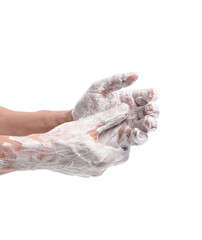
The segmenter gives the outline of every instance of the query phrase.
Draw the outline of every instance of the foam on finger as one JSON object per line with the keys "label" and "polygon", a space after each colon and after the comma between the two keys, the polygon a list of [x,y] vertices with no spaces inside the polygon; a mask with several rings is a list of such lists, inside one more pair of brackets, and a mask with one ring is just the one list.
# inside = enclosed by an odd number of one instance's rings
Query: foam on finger
{"label": "foam on finger", "polygon": [[137,128],[136,128],[132,130],[130,134],[129,140],[128,140],[130,145],[132,146],[133,145],[141,145],[147,141],[148,137],[146,133]]}
{"label": "foam on finger", "polygon": [[137,129],[138,127],[140,130],[148,132],[149,131],[153,131],[157,129],[157,122],[156,118],[152,117],[153,116],[146,115],[145,117],[136,122]]}
{"label": "foam on finger", "polygon": [[133,91],[133,97],[135,101],[138,105],[142,106],[151,101],[154,101],[158,99],[158,95],[157,91],[153,88],[148,88],[150,89],[142,89]]}

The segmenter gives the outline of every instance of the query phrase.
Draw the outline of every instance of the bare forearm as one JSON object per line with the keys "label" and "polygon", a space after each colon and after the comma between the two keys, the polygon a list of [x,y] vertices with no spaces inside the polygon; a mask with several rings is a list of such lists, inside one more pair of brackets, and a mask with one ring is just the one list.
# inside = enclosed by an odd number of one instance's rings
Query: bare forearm
{"label": "bare forearm", "polygon": [[66,122],[73,121],[71,111],[53,111],[43,110],[35,112],[22,112],[14,111],[1,107],[0,108],[0,135],[23,136],[24,136],[36,133],[44,133],[49,131],[55,127]]}

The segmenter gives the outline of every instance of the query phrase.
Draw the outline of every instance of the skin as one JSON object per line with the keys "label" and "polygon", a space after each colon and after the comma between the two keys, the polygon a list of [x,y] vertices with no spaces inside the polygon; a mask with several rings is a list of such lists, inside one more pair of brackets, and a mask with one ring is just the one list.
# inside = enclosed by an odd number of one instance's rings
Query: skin
{"label": "skin", "polygon": [[76,175],[84,177],[95,176],[99,176],[110,166],[126,161],[129,156],[129,152],[119,148],[113,148],[100,143],[97,136],[104,131],[124,121],[127,117],[129,112],[129,108],[127,104],[123,104],[119,106],[80,120],[62,124],[46,133],[29,135],[20,137],[12,137],[2,136],[1,148],[0,168],[3,166],[2,173],[18,170],[26,170],[47,169],[70,175]]}
{"label": "skin", "polygon": [[[1,135],[0,138],[0,150],[1,148],[0,155],[0,159],[6,162],[6,165],[1,169],[0,170],[0,175],[1,175],[12,172],[22,170],[9,165],[9,161],[7,158],[8,153],[9,155],[13,156],[14,160],[16,158],[16,154],[20,152],[22,148],[22,144],[20,142],[13,140],[9,139],[9,136],[5,136]],[[98,141],[98,134],[97,129],[98,128],[102,125],[98,125],[96,128],[87,132],[92,138],[92,139],[97,145]],[[32,134],[24,137],[30,138],[34,139],[32,140],[42,141],[42,139],[45,139],[45,135],[41,134]],[[68,130],[67,126],[63,131],[63,135],[65,135]],[[4,146],[4,143],[9,143],[9,146]],[[30,158],[31,156],[32,152],[30,150]]]}
{"label": "skin", "polygon": [[[133,145],[139,145],[144,143],[148,139],[147,133],[156,129],[157,127],[157,119],[159,115],[159,110],[157,104],[154,102],[157,100],[158,96],[154,88],[138,90],[128,89],[121,89],[131,85],[137,80],[138,76],[133,72],[131,73],[121,74],[117,74],[113,76],[94,82],[78,102],[72,112],[73,120],[76,120],[90,116],[96,113],[104,111],[120,104],[125,103],[129,105],[130,109],[130,113],[128,117],[124,122],[117,126],[102,133],[99,137],[100,142],[107,145],[115,147],[121,147],[127,148]],[[131,141],[131,137],[136,141]]]}
{"label": "skin", "polygon": [[[88,117],[112,108],[122,103],[126,103],[130,109],[128,116],[124,121],[100,133],[95,129],[90,130],[87,134],[91,136],[92,140],[96,143],[101,143],[107,146],[111,146],[115,148],[122,147],[124,150],[130,148],[130,146],[143,144],[147,139],[147,134],[148,132],[156,129],[157,125],[156,118],[158,117],[159,113],[158,107],[155,102],[158,97],[156,92],[154,89],[130,90],[121,89],[127,87],[134,83],[138,77],[136,73],[129,73],[127,74],[118,74],[108,78],[100,80],[92,84],[88,90],[78,102],[73,110],[65,111],[50,111],[44,110],[36,112],[19,112],[0,107],[0,136],[0,142],[1,156],[3,159],[3,153],[10,152],[19,147],[19,143],[10,140],[7,136],[27,136],[31,134],[37,138],[39,136],[35,134],[47,133],[59,125],[76,120]],[[0,174],[16,171],[16,169],[8,166],[0,170]],[[5,141],[11,144],[10,148],[2,145]],[[89,102],[94,104],[85,104]]]}
{"label": "skin", "polygon": [[[10,140],[8,136],[27,136],[32,134],[36,134],[45,133],[51,130],[57,126],[67,122],[73,121],[71,110],[61,111],[53,111],[43,110],[35,112],[26,112],[14,111],[0,106],[0,159],[4,158],[6,153],[11,152],[14,150],[19,150],[19,143],[15,141]],[[0,169],[0,175],[18,170],[10,166],[6,166],[2,169]],[[4,142],[12,144],[6,147],[1,144],[6,143]]]}
{"label": "skin", "polygon": [[[0,159],[6,162],[7,162],[6,157],[7,153],[11,153],[12,156],[15,157],[15,152],[16,152],[20,151],[21,147],[21,144],[19,142],[12,140],[10,140],[8,136],[0,136]],[[8,164],[9,165],[4,166],[0,171],[0,175],[2,175],[11,172],[17,171],[19,169],[16,169]],[[9,143],[9,146],[4,146],[3,144],[5,143]]]}
{"label": "skin", "polygon": [[57,126],[66,122],[74,121],[73,120],[71,110],[61,111],[53,111],[43,110],[35,112],[23,112],[10,110],[6,108],[2,107],[0,107],[0,135],[15,136],[24,136],[37,133],[44,133],[49,131]]}

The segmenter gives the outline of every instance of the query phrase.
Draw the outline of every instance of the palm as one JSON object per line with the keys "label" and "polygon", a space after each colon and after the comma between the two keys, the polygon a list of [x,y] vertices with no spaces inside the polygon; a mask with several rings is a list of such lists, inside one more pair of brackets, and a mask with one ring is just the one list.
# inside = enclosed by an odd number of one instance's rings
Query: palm
{"label": "palm", "polygon": [[72,113],[74,121],[89,116],[96,114],[94,113],[102,112],[109,109],[122,103],[127,103],[130,107],[130,112],[128,118],[120,124],[110,129],[105,131],[99,135],[99,141],[104,144],[111,146],[116,147],[120,146],[127,147],[131,144],[131,140],[135,144],[141,144],[148,138],[146,133],[148,130],[156,127],[156,123],[155,118],[151,117],[158,114],[157,106],[153,103],[147,103],[156,99],[155,93],[153,89],[139,90],[119,90],[123,87],[126,87],[130,85],[137,79],[137,75],[133,73],[130,74],[118,74],[109,78],[95,82],[87,91],[76,105]]}

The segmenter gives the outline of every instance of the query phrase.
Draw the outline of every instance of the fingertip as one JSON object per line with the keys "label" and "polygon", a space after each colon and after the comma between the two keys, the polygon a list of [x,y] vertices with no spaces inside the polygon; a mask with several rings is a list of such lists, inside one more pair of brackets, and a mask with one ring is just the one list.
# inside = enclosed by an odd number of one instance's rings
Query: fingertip
{"label": "fingertip", "polygon": [[140,96],[136,98],[135,101],[138,106],[143,106],[147,104],[147,101],[141,96]]}
{"label": "fingertip", "polygon": [[130,73],[123,74],[123,80],[122,78],[123,82],[123,85],[124,87],[129,86],[135,82],[138,78],[138,74],[134,72],[128,72]]}
{"label": "fingertip", "polygon": [[156,89],[155,88],[151,88],[151,93],[150,91],[151,95],[151,100],[153,100],[153,101],[158,99],[159,97],[159,95]]}
{"label": "fingertip", "polygon": [[147,141],[148,140],[148,136],[147,133],[144,132],[137,128],[136,128],[131,131],[130,140],[130,144],[133,145],[141,145]]}
{"label": "fingertip", "polygon": [[149,102],[145,107],[145,110],[146,114],[157,118],[159,117],[160,109],[159,111],[159,106],[153,101]]}
{"label": "fingertip", "polygon": [[157,122],[156,118],[155,118],[151,116],[147,115],[143,120],[144,127],[149,131],[153,131],[157,129]]}
{"label": "fingertip", "polygon": [[134,72],[130,72],[126,74],[128,77],[129,78],[135,80],[139,79],[138,78],[138,74]]}

